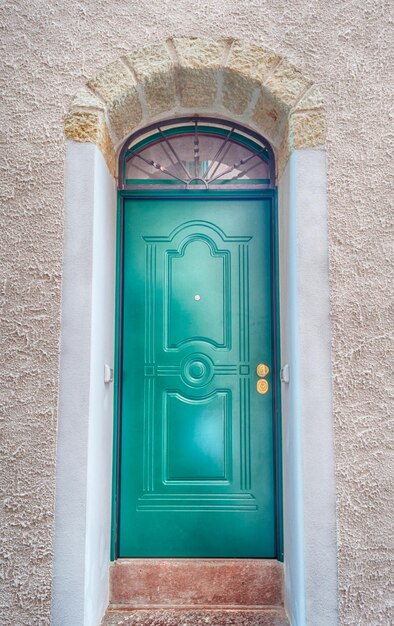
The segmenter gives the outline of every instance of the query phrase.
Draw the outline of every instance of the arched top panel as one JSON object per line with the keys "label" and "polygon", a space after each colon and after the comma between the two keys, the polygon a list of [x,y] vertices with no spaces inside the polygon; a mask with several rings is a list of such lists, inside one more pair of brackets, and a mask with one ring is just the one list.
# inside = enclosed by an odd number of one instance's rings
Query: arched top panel
{"label": "arched top panel", "polygon": [[134,50],[99,70],[75,96],[65,121],[65,136],[74,141],[93,142],[100,148],[112,173],[116,175],[117,154],[130,134],[159,120],[192,115],[207,115],[236,121],[265,136],[275,150],[278,177],[282,171],[291,151],[295,148],[315,147],[325,144],[325,115],[321,96],[314,83],[286,59],[272,51],[252,43],[230,38],[213,40],[191,37],[172,37],[161,43],[156,43]]}
{"label": "arched top panel", "polygon": [[275,185],[275,164],[273,151],[269,143],[256,133],[236,123],[208,117],[193,116],[163,121],[149,126],[133,134],[125,143],[120,155],[119,164],[119,184],[122,189],[143,189],[150,188],[154,185],[156,189],[177,188],[185,189],[192,188],[218,189],[267,188]]}

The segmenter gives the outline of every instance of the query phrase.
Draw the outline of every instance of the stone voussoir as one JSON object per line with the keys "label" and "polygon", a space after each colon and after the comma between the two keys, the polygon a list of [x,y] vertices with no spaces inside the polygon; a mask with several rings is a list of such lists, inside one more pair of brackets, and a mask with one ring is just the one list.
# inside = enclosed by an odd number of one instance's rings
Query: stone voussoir
{"label": "stone voussoir", "polygon": [[171,58],[167,47],[163,44],[153,44],[144,47],[140,51],[130,54],[125,57],[125,61],[132,69],[139,84],[143,88],[146,106],[150,115],[157,115],[162,112],[170,110],[174,108],[176,101],[176,95],[174,71],[174,64]]}
{"label": "stone voussoir", "polygon": [[206,108],[213,107],[218,96],[219,80],[219,71],[223,66],[224,53],[228,47],[228,43],[224,40],[219,40],[179,37],[174,37],[168,41],[174,47],[177,56],[176,73],[176,80],[179,92],[180,104],[186,108]]}
{"label": "stone voussoir", "polygon": [[225,67],[233,72],[241,75],[248,79],[257,86],[261,86],[269,73],[279,64],[281,57],[272,51],[256,45],[248,43],[242,40],[234,40],[231,46]]}
{"label": "stone voussoir", "polygon": [[302,97],[296,105],[293,110],[295,111],[317,109],[324,109],[324,102],[323,97],[317,85],[312,85]]}
{"label": "stone voussoir", "polygon": [[218,96],[219,81],[218,80],[218,71],[210,69],[186,69],[180,67],[176,68],[177,83],[179,86],[179,96],[181,106],[187,109],[206,109],[213,108]]}
{"label": "stone voussoir", "polygon": [[74,141],[81,142],[90,142],[99,144],[101,117],[99,113],[88,111],[72,111],[65,117],[65,131],[66,137]]}
{"label": "stone voussoir", "polygon": [[107,113],[111,128],[114,132],[118,141],[122,141],[142,120],[142,109],[139,95],[134,82],[133,76],[130,70],[123,61],[119,59],[103,68],[96,76],[87,83],[89,88],[103,100],[107,108]]}
{"label": "stone voussoir", "polygon": [[257,85],[256,81],[248,79],[246,76],[228,69],[223,69],[223,76],[222,99],[223,106],[231,113],[234,113],[241,116],[248,108],[253,97]]}
{"label": "stone voussoir", "polygon": [[124,98],[125,93],[135,88],[133,77],[129,69],[121,59],[119,59],[107,65],[102,69],[91,79],[87,83],[88,87],[102,99],[105,104],[112,105],[114,101]]}
{"label": "stone voussoir", "polygon": [[260,130],[262,134],[266,137],[276,146],[281,143],[283,135],[283,128],[285,128],[288,110],[279,99],[270,92],[266,87],[262,87],[255,106],[252,118],[254,122]]}
{"label": "stone voussoir", "polygon": [[229,45],[228,40],[220,39],[221,40],[205,39],[194,37],[173,37],[168,40],[168,43],[173,45],[177,54],[177,62],[181,68],[196,69],[203,69],[207,68],[214,69],[218,69],[223,66],[224,55]]}
{"label": "stone voussoir", "polygon": [[269,76],[265,83],[265,87],[286,107],[291,108],[296,104],[307,88],[311,86],[312,82],[302,75],[301,71],[293,65],[288,62],[283,58]]}
{"label": "stone voussoir", "polygon": [[97,96],[89,89],[85,86],[77,91],[72,101],[71,105],[70,110],[87,109],[92,110],[90,109],[105,111],[105,106],[101,99]]}
{"label": "stone voussoir", "polygon": [[290,129],[289,134],[289,144],[291,149],[296,149],[316,147],[324,145],[326,138],[326,124],[325,115],[323,110],[309,110],[305,111],[295,112],[290,115],[289,122]]}
{"label": "stone voussoir", "polygon": [[276,177],[278,181],[279,181],[283,173],[291,153],[290,145],[289,140],[289,124],[287,119],[286,124],[282,136],[282,140],[276,152]]}
{"label": "stone voussoir", "polygon": [[123,141],[135,128],[142,120],[142,108],[138,92],[134,89],[128,93],[120,100],[116,101],[107,109],[107,113],[111,129],[113,130],[119,143]]}
{"label": "stone voussoir", "polygon": [[72,111],[65,117],[65,134],[68,139],[79,142],[90,142],[96,144],[102,153],[109,169],[112,175],[116,175],[115,153],[103,112],[80,110],[76,111]]}

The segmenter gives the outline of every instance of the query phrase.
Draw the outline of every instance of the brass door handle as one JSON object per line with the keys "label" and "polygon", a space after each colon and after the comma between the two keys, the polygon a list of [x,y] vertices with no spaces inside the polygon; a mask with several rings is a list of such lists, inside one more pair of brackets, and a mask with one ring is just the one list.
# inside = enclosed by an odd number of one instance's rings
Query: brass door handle
{"label": "brass door handle", "polygon": [[259,363],[256,369],[256,372],[259,377],[259,379],[256,384],[256,388],[258,393],[263,395],[267,393],[269,389],[269,383],[265,378],[268,374],[270,370],[268,366],[263,363]]}

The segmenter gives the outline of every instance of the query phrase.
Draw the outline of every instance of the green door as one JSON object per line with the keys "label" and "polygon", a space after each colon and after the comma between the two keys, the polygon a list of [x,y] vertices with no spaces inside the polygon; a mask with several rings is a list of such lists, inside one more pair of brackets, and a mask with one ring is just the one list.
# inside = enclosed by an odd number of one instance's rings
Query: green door
{"label": "green door", "polygon": [[[119,557],[275,557],[275,484],[272,366],[273,337],[271,270],[271,238],[272,198],[236,199],[192,198],[126,199],[124,207],[123,330],[122,415],[121,419],[119,513]],[[268,374],[262,367],[260,379],[256,373],[259,363],[270,367]]]}

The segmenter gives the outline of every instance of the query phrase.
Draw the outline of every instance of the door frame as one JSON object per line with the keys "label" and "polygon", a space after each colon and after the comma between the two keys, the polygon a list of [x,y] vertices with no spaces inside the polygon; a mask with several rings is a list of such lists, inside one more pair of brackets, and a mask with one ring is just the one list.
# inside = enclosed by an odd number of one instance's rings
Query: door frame
{"label": "door frame", "polygon": [[[114,333],[117,185],[98,147],[94,144],[66,140],[64,247],[57,448],[52,619],[54,626],[99,623],[107,606],[109,577],[112,480],[113,383],[104,379],[104,364],[113,365]],[[323,626],[333,626],[338,623],[336,508],[330,315],[327,180],[327,161],[324,147],[294,149],[278,180],[278,220],[280,279],[281,361],[289,366],[290,382],[282,382],[281,395],[283,442],[283,517],[285,605],[293,624],[303,626],[311,619]]]}
{"label": "door frame", "polygon": [[275,494],[275,515],[276,523],[275,532],[276,558],[283,562],[283,505],[282,468],[282,439],[280,361],[279,274],[277,188],[270,188],[261,190],[193,190],[119,190],[117,205],[116,279],[115,338],[114,379],[114,420],[112,506],[111,533],[111,560],[119,559],[119,526],[121,463],[122,395],[122,365],[123,361],[122,346],[123,315],[124,311],[123,292],[124,246],[124,221],[125,201],[136,199],[179,199],[198,200],[212,198],[220,200],[228,198],[235,199],[271,199],[271,261],[270,265],[271,279],[271,305],[273,326],[272,339],[273,422],[274,432]]}

